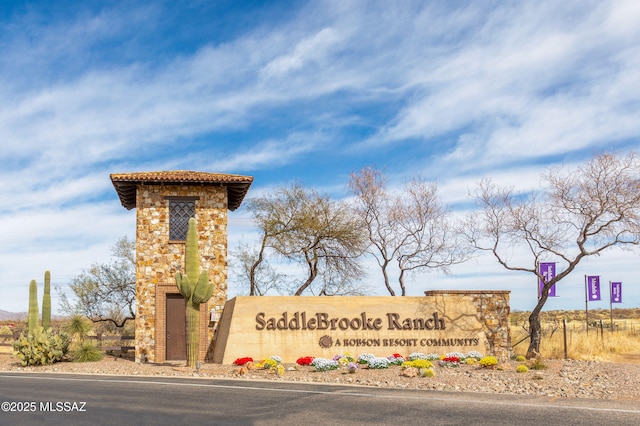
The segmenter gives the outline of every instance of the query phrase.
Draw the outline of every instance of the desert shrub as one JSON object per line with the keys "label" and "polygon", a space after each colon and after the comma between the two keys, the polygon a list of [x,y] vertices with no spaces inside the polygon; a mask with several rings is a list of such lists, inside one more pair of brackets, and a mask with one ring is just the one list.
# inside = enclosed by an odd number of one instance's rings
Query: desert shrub
{"label": "desert shrub", "polygon": [[10,327],[6,326],[2,326],[1,328],[0,326],[0,335],[5,335],[9,337],[0,338],[0,343],[9,343],[14,341],[13,336],[13,331]]}
{"label": "desert shrub", "polygon": [[479,362],[482,367],[493,367],[497,365],[498,361],[496,357],[494,356],[486,356],[482,358],[481,358]]}
{"label": "desert shrub", "polygon": [[50,329],[44,329],[41,327],[37,327],[30,333],[21,335],[13,344],[14,354],[21,362],[23,366],[32,365],[47,365],[61,360],[67,354],[69,342],[68,337],[65,333],[56,334]]}
{"label": "desert shrub", "polygon": [[429,377],[427,378],[433,377],[435,376],[435,372],[430,368],[421,368],[419,371],[420,377]]}
{"label": "desert shrub", "polygon": [[516,356],[515,360],[518,362],[525,362],[526,360],[526,359],[523,355],[520,355]]}
{"label": "desert shrub", "polygon": [[530,369],[535,370],[543,370],[547,368],[546,363],[545,365],[541,358],[537,358],[533,360],[530,366]]}
{"label": "desert shrub", "polygon": [[519,373],[526,373],[530,370],[524,365],[518,365],[520,366],[516,367],[516,372]]}
{"label": "desert shrub", "polygon": [[62,325],[62,329],[69,337],[69,341],[73,349],[74,348],[79,348],[85,340],[88,334],[91,330],[93,326],[91,322],[86,318],[81,315],[73,315],[67,322]]}
{"label": "desert shrub", "polygon": [[99,361],[104,357],[104,353],[92,342],[84,341],[78,345],[76,349],[72,353],[72,358],[73,362],[95,362]]}

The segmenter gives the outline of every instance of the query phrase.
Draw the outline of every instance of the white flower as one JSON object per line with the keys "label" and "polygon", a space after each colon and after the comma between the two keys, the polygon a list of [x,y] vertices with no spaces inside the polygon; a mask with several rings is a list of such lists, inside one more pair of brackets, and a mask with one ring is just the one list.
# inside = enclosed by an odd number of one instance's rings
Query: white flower
{"label": "white flower", "polygon": [[478,360],[482,358],[483,356],[482,354],[477,351],[469,351],[471,352],[467,353],[466,358],[474,358]]}
{"label": "white flower", "polygon": [[451,357],[456,357],[462,361],[462,359],[463,361],[466,357],[467,356],[459,352],[452,352],[447,354],[444,356],[448,358]]}
{"label": "white flower", "polygon": [[363,364],[369,364],[371,360],[375,358],[375,355],[367,353],[366,353],[358,356],[358,360],[357,358],[358,363]]}
{"label": "white flower", "polygon": [[374,369],[383,369],[388,368],[389,362],[389,360],[385,357],[375,357],[369,361],[369,368]]}
{"label": "white flower", "polygon": [[333,370],[338,368],[338,361],[337,361],[330,359],[320,358],[316,358],[312,361],[311,365],[315,368],[316,371],[326,371]]}

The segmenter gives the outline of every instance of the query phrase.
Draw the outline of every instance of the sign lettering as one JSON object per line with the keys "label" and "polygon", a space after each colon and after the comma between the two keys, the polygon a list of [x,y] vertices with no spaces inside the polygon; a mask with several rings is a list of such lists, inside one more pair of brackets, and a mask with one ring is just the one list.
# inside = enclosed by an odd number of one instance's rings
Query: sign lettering
{"label": "sign lettering", "polygon": [[259,331],[307,330],[378,331],[382,330],[384,323],[387,330],[446,330],[444,319],[439,317],[438,313],[434,312],[432,316],[427,318],[423,317],[413,318],[407,317],[403,318],[397,313],[386,313],[386,322],[381,318],[369,317],[365,311],[358,316],[352,318],[344,317],[331,317],[326,313],[321,312],[312,314],[297,311],[292,314],[284,312],[279,316],[267,317],[266,313],[262,312],[258,313],[255,318],[255,329]]}

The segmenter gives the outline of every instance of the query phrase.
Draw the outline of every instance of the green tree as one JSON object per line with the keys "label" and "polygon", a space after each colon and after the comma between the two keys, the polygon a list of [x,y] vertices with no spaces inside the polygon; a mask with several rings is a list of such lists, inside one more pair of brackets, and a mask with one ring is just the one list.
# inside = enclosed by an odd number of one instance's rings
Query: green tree
{"label": "green tree", "polygon": [[126,237],[121,237],[112,248],[112,257],[109,263],[94,263],[90,268],[72,279],[70,286],[77,300],[72,304],[64,293],[58,288],[61,298],[60,306],[62,311],[69,315],[80,314],[85,316],[93,322],[109,322],[120,328],[124,326],[127,321],[135,319],[135,286],[136,288],[135,242],[130,240]]}
{"label": "green tree", "polygon": [[[542,276],[537,267],[539,262],[556,261],[559,265],[556,276],[545,283],[536,305],[529,317],[529,331],[530,343],[527,353],[528,358],[538,357],[540,351],[541,331],[539,314],[548,299],[549,290],[572,273],[581,261],[588,257],[598,255],[613,247],[632,247],[640,244],[640,163],[634,152],[626,155],[600,154],[574,170],[554,169],[543,175],[544,187],[540,192],[527,194],[515,193],[513,189],[499,187],[486,180],[481,181],[474,195],[481,207],[481,211],[471,214],[466,221],[467,236],[476,249],[490,253],[507,270],[526,272],[542,280]],[[525,257],[513,257],[515,249],[523,251]]]}

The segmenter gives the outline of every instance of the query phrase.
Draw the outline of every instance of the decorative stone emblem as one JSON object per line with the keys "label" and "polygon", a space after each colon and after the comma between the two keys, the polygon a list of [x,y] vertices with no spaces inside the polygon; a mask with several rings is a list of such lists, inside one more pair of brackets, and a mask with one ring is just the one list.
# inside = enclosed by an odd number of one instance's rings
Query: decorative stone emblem
{"label": "decorative stone emblem", "polygon": [[319,346],[323,348],[331,348],[333,344],[333,340],[330,336],[326,335],[323,335],[319,340]]}

